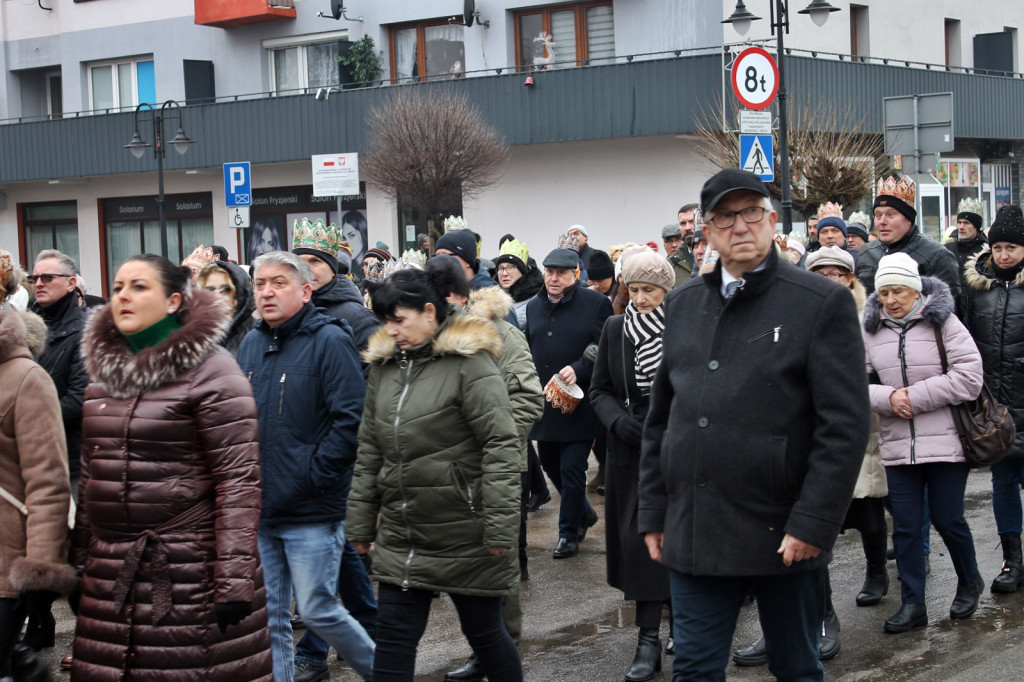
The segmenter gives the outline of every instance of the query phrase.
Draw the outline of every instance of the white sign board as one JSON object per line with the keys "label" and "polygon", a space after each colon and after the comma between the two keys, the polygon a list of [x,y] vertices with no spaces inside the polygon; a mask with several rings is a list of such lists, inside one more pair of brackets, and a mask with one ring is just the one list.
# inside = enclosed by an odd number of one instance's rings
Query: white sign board
{"label": "white sign board", "polygon": [[776,97],[779,86],[779,75],[776,63],[770,54],[760,47],[748,47],[739,54],[732,67],[731,80],[734,93],[741,104],[750,109],[761,110],[767,108]]}
{"label": "white sign board", "polygon": [[228,219],[230,227],[238,229],[250,227],[250,206],[235,206],[233,207],[228,207]]}
{"label": "white sign board", "polygon": [[773,116],[771,111],[754,111],[744,109],[739,111],[740,132],[744,134],[751,134],[770,135],[772,132],[772,126]]}
{"label": "white sign board", "polygon": [[359,195],[358,153],[348,153],[346,154],[336,154],[316,155],[312,156],[313,196],[318,197]]}

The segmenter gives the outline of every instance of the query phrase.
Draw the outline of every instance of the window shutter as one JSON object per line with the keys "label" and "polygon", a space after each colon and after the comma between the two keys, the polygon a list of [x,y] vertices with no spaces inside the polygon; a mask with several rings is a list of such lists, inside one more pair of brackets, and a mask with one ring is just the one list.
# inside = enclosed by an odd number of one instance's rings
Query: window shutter
{"label": "window shutter", "polygon": [[614,57],[615,53],[613,12],[612,6],[587,7],[586,14],[587,54],[589,60],[595,60]]}

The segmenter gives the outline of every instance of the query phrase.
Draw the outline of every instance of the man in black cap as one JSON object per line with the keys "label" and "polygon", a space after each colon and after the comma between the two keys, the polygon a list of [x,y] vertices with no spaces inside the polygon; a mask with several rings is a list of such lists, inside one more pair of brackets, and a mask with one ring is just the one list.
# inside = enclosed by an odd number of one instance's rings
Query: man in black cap
{"label": "man in black cap", "polygon": [[[694,265],[691,274],[691,279],[701,275],[700,270],[704,264],[704,260],[707,253],[709,244],[706,236],[703,227],[695,230],[692,250],[694,257]],[[681,284],[677,282],[677,285]]]}
{"label": "man in black cap", "polygon": [[467,229],[460,229],[447,232],[437,240],[435,254],[449,254],[457,257],[461,264],[472,289],[474,290],[498,285],[485,270],[481,268],[477,250],[477,239],[473,232]]}
{"label": "man in black cap", "polygon": [[822,680],[824,671],[818,659],[818,637],[825,610],[824,571],[851,498],[870,430],[870,409],[860,330],[854,300],[842,286],[784,262],[773,247],[776,218],[766,186],[757,176],[739,169],[725,169],[706,182],[701,194],[705,234],[720,256],[713,270],[671,291],[666,301],[663,360],[652,386],[640,462],[638,525],[652,558],[670,568],[675,640],[673,679],[724,679],[737,616],[749,591],[756,595],[772,675],[779,679]]}
{"label": "man in black cap", "polygon": [[598,344],[605,321],[612,313],[611,301],[600,293],[579,286],[579,256],[574,250],[558,248],[552,251],[543,261],[545,287],[527,304],[525,332],[541,383],[545,386],[556,374],[568,387],[579,386],[584,395],[573,411],[566,413],[546,402],[541,420],[534,425],[529,438],[537,441],[541,465],[561,495],[559,518],[559,539],[552,555],[557,559],[575,556],[589,528],[597,522],[597,515],[587,501],[585,492],[587,464],[593,441],[601,432],[601,424],[592,409],[587,395]]}
{"label": "man in black cap", "polygon": [[615,268],[608,253],[602,250],[596,250],[591,258],[591,263],[588,270],[589,282],[589,288],[607,296],[612,302],[618,292],[618,285],[615,276]]}

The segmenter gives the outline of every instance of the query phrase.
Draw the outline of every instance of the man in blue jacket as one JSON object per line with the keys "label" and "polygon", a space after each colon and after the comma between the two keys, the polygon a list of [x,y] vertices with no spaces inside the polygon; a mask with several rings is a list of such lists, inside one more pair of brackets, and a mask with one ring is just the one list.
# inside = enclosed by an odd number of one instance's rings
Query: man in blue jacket
{"label": "man in blue jacket", "polygon": [[253,265],[255,299],[262,321],[242,342],[237,360],[251,382],[258,407],[263,498],[259,531],[259,547],[265,577],[275,680],[292,680],[293,648],[290,608],[292,589],[305,624],[338,651],[360,676],[370,680],[375,648],[372,639],[338,601],[337,580],[344,543],[345,511],[356,453],[356,435],[364,401],[365,383],[353,339],[343,323],[315,308],[311,303],[313,272],[299,256],[284,252],[272,252],[258,257]]}

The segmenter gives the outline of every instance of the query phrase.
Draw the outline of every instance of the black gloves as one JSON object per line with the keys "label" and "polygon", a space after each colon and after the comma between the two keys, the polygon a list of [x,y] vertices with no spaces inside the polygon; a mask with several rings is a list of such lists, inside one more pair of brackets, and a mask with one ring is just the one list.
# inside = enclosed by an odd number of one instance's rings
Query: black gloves
{"label": "black gloves", "polygon": [[643,423],[628,415],[622,415],[613,423],[613,432],[629,446],[637,450],[641,447],[643,431]]}
{"label": "black gloves", "polygon": [[24,593],[27,608],[29,612],[36,612],[49,611],[52,604],[59,596],[57,593],[49,590],[31,590]]}
{"label": "black gloves", "polygon": [[252,613],[252,602],[229,602],[227,603],[218,603],[214,604],[214,611],[219,630],[222,634],[226,633],[227,626],[236,625]]}

